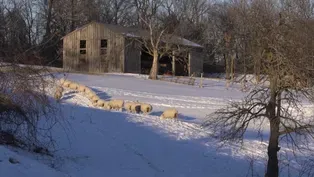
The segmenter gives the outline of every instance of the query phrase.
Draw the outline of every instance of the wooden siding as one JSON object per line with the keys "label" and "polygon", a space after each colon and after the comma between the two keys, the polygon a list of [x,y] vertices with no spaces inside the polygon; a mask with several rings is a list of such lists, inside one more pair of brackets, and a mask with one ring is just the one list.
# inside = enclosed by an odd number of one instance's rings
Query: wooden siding
{"label": "wooden siding", "polygon": [[[69,34],[63,38],[64,47],[63,48],[63,56],[64,68],[68,70],[77,71],[89,72],[93,73],[112,72],[124,72],[124,37],[109,30],[105,28],[105,25],[98,23],[90,23],[90,24],[81,29],[75,31]],[[106,55],[101,55],[100,52],[101,52],[100,47],[102,38],[107,40],[107,50]],[[86,54],[80,54],[80,40],[86,40]]]}
{"label": "wooden siding", "polygon": [[[63,38],[63,66],[65,70],[72,71],[76,71],[94,73],[114,72],[118,72],[141,73],[141,51],[139,46],[139,42],[130,39],[126,39],[119,33],[110,30],[109,25],[107,29],[105,24],[92,22],[70,33]],[[191,49],[188,65],[189,74],[193,74],[195,72],[198,76],[203,70],[203,58],[202,52],[196,49]],[[106,55],[101,55],[101,39],[107,39],[107,46]],[[80,40],[86,40],[86,54],[80,54]]]}
{"label": "wooden siding", "polygon": [[126,39],[125,42],[125,72],[130,73],[141,73],[141,52],[140,43],[134,40],[130,39]]}
{"label": "wooden siding", "polygon": [[193,76],[200,76],[200,75],[203,71],[203,60],[204,60],[203,56],[204,56],[201,51],[202,50],[192,49],[190,50],[189,59],[189,73],[191,76],[194,72],[196,74]]}

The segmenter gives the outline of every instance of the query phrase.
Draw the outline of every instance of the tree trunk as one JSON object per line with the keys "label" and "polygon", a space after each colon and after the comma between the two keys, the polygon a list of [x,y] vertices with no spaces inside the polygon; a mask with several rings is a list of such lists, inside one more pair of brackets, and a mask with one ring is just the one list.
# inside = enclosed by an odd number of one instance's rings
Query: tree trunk
{"label": "tree trunk", "polygon": [[225,46],[225,51],[226,49],[225,53],[224,58],[225,56],[225,68],[226,74],[227,86],[230,79],[230,75],[231,67],[233,67],[229,65],[231,65],[231,59],[232,55],[230,51],[231,51],[230,43],[231,39],[231,34],[230,36],[229,32],[225,32],[224,34]]}
{"label": "tree trunk", "polygon": [[232,82],[233,82],[235,74],[235,61],[236,55],[237,54],[233,53],[232,54],[230,57],[230,63],[231,61],[230,68],[230,77],[232,78],[230,78]]}
{"label": "tree trunk", "polygon": [[157,80],[158,68],[158,51],[159,50],[155,49],[153,51],[153,60],[152,67],[150,72],[149,79],[156,80]]}
{"label": "tree trunk", "polygon": [[268,148],[268,160],[266,177],[278,177],[279,173],[278,158],[277,153],[279,150],[278,144],[279,132],[279,123],[277,120],[273,120],[270,124],[270,128],[271,130]]}
{"label": "tree trunk", "polygon": [[[276,103],[278,95],[277,96],[276,87],[276,80],[271,80],[270,87],[271,93],[271,97],[268,105],[267,108],[268,117],[270,122],[270,135],[268,149],[268,158],[267,171],[265,177],[278,177],[279,173],[278,158],[277,153],[279,150],[279,131],[280,117],[276,116],[280,114],[278,112],[276,115]],[[277,100],[280,101],[282,100]]]}
{"label": "tree trunk", "polygon": [[225,54],[225,68],[226,76],[226,80],[230,80],[230,58],[229,54]]}
{"label": "tree trunk", "polygon": [[47,17],[46,26],[46,30],[45,35],[46,39],[50,37],[51,32],[50,25],[52,17],[52,12],[53,0],[48,0],[48,8]]}
{"label": "tree trunk", "polygon": [[257,85],[260,81],[260,76],[261,72],[260,74],[261,68],[261,64],[260,51],[258,51],[258,56],[253,60],[255,61],[254,64],[254,70],[256,81],[256,83]]}
{"label": "tree trunk", "polygon": [[75,29],[75,22],[74,18],[75,14],[74,9],[75,11],[75,4],[74,0],[71,0],[71,28],[70,26],[71,31],[74,31]]}

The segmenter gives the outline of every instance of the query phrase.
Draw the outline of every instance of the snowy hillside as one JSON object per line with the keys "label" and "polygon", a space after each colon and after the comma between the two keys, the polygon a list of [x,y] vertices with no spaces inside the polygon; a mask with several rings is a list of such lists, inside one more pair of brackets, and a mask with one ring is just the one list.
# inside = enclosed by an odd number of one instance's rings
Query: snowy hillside
{"label": "snowy hillside", "polygon": [[[239,85],[233,85],[230,89],[225,89],[225,83],[218,80],[204,80],[205,88],[158,81],[147,80],[133,75],[106,75],[100,76],[76,74],[70,74],[66,78],[90,86],[102,99],[120,99],[145,102],[153,105],[153,111],[150,115],[132,114],[124,112],[106,111],[92,106],[88,99],[81,94],[66,90],[61,102],[61,107],[65,121],[57,125],[52,131],[57,144],[54,158],[42,157],[0,146],[0,177],[12,177],[19,176],[28,177],[45,176],[50,177],[55,176],[88,177],[86,176],[99,177],[107,176],[114,177],[186,177],[193,176],[198,177],[209,176],[220,177],[252,175],[250,164],[252,158],[257,159],[253,165],[255,169],[252,173],[262,175],[265,165],[267,143],[262,143],[254,136],[247,138],[243,149],[238,149],[239,145],[226,146],[216,152],[217,142],[209,137],[210,132],[200,127],[200,124],[208,114],[226,105],[228,101],[241,99],[245,94],[239,90]],[[166,107],[175,107],[180,111],[179,120],[162,120],[158,117]],[[19,164],[12,164],[7,160],[11,157],[18,160]],[[290,151],[283,147],[282,152]]]}

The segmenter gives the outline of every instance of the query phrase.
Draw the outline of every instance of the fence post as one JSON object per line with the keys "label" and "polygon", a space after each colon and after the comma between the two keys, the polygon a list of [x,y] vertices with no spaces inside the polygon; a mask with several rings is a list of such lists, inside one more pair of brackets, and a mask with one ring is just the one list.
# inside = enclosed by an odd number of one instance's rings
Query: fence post
{"label": "fence post", "polygon": [[203,73],[201,73],[201,78],[199,87],[202,88],[203,88]]}

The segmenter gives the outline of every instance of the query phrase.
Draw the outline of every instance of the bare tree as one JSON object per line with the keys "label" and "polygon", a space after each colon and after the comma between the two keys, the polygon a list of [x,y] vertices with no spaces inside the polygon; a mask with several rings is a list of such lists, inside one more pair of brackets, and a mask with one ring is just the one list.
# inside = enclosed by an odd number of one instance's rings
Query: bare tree
{"label": "bare tree", "polygon": [[100,16],[101,14],[101,21],[105,22],[106,23],[120,25],[131,25],[136,21],[134,18],[134,16],[136,16],[134,5],[131,1],[121,0],[107,0],[109,1],[104,1],[100,2],[100,7],[101,11]]}
{"label": "bare tree", "polygon": [[[228,107],[218,111],[207,120],[204,124],[212,129],[215,135],[222,141],[237,140],[242,142],[245,134],[250,126],[257,125],[257,132],[261,135],[263,123],[268,122],[269,124],[268,159],[266,174],[265,176],[270,177],[279,176],[279,168],[278,153],[280,150],[280,144],[284,145],[285,143],[295,151],[304,151],[312,137],[314,124],[314,118],[309,118],[304,116],[302,108],[302,99],[311,99],[312,95],[309,91],[308,82],[313,77],[314,71],[310,64],[312,56],[314,55],[313,44],[313,25],[311,21],[291,13],[287,13],[281,12],[275,2],[255,0],[251,3],[245,3],[249,16],[242,16],[243,14],[236,13],[234,24],[243,24],[240,20],[246,20],[249,39],[247,38],[241,43],[250,45],[251,50],[240,51],[252,57],[251,63],[258,61],[260,64],[260,72],[268,78],[251,91],[247,97],[241,102],[233,103]],[[234,32],[240,33],[239,28],[235,26]]]}
{"label": "bare tree", "polygon": [[[35,19],[35,14],[32,10],[28,1],[7,1],[8,4],[0,3],[0,9],[3,26],[1,26],[5,33],[0,32],[0,36],[3,34],[5,38],[0,38],[0,102],[0,144],[6,144],[41,153],[49,153],[47,148],[53,148],[53,141],[50,135],[50,128],[62,117],[58,113],[58,109],[55,105],[53,100],[48,95],[48,87],[51,83],[48,78],[52,76],[47,73],[46,67],[38,68],[34,68],[30,66],[23,66],[19,64],[29,59],[29,53],[38,54],[41,47],[36,44],[36,32],[32,31],[36,29],[36,25],[33,24]],[[48,127],[40,126],[46,121]]]}
{"label": "bare tree", "polygon": [[139,22],[140,25],[143,29],[148,30],[148,34],[145,38],[141,39],[141,41],[144,46],[144,47],[151,56],[153,56],[153,61],[149,76],[149,78],[155,80],[157,79],[158,71],[158,64],[160,56],[161,56],[167,53],[169,48],[167,43],[163,43],[164,36],[166,32],[166,28],[163,28],[159,16],[158,11],[162,4],[162,0],[155,0],[151,1],[143,0],[134,0],[134,4],[136,8],[138,14]]}

